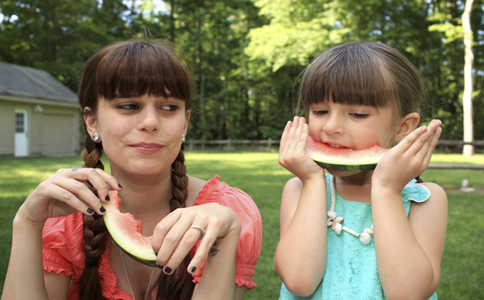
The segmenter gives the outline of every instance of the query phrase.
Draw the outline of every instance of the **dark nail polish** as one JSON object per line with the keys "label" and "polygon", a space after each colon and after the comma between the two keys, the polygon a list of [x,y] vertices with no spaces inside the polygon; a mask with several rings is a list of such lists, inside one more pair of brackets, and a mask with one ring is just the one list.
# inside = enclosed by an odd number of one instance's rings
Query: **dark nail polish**
{"label": "dark nail polish", "polygon": [[165,268],[164,267],[157,264],[157,266],[156,264],[157,268],[161,269]]}
{"label": "dark nail polish", "polygon": [[87,209],[87,213],[91,214],[95,211],[93,209],[89,208]]}
{"label": "dark nail polish", "polygon": [[121,184],[118,183],[118,187],[121,188],[122,188]]}
{"label": "dark nail polish", "polygon": [[105,200],[108,201],[110,200],[109,195],[106,195]]}
{"label": "dark nail polish", "polygon": [[104,213],[105,212],[105,208],[102,206],[101,205],[100,212]]}
{"label": "dark nail polish", "polygon": [[172,269],[168,267],[165,267],[164,270],[165,273],[169,275],[170,274],[172,273]]}
{"label": "dark nail polish", "polygon": [[190,272],[193,273],[195,272],[197,268],[194,266],[190,268]]}

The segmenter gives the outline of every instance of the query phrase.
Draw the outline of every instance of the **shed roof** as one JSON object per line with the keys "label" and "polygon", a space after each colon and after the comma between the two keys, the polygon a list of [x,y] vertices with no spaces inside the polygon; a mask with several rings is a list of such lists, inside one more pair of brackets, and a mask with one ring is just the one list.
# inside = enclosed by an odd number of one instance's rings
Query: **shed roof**
{"label": "shed roof", "polygon": [[23,97],[41,99],[52,100],[62,102],[77,103],[77,95],[52,76],[47,71],[0,62],[0,95],[6,95]]}

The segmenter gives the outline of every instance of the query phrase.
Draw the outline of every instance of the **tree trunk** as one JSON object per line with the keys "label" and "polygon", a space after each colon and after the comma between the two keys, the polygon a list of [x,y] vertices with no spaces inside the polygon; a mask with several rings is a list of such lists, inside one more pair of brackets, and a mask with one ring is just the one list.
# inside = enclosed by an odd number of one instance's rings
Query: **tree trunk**
{"label": "tree trunk", "polygon": [[[464,142],[473,142],[473,120],[472,111],[473,75],[472,77],[473,62],[474,58],[472,50],[473,35],[470,22],[473,0],[466,0],[465,9],[462,18],[463,29],[464,31],[463,37],[465,48],[464,84],[463,103],[463,117],[464,121],[463,125],[464,137]],[[468,157],[473,155],[474,151],[474,145],[464,145],[463,150],[463,155]]]}
{"label": "tree trunk", "polygon": [[171,4],[170,7],[171,11],[170,16],[170,40],[171,42],[175,42],[175,7],[176,3],[175,0],[171,0],[170,3]]}

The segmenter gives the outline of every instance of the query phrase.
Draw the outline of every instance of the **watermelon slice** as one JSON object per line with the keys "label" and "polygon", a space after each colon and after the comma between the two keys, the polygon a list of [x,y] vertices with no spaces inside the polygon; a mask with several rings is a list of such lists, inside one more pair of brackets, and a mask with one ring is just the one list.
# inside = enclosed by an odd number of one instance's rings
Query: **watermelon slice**
{"label": "watermelon slice", "polygon": [[145,237],[142,233],[142,225],[140,221],[134,218],[133,214],[127,213],[121,213],[119,209],[122,201],[116,191],[110,191],[109,194],[110,201],[104,205],[106,212],[103,216],[106,226],[111,236],[118,246],[127,253],[127,254],[140,262],[150,266],[156,266],[156,256],[151,245],[152,237]]}
{"label": "watermelon slice", "polygon": [[306,147],[306,152],[309,156],[313,160],[322,167],[328,170],[347,171],[360,171],[373,170],[385,153],[389,151],[389,149],[383,148],[377,145],[375,145],[369,148],[361,150],[355,150],[348,148],[338,148],[332,147],[327,144],[318,142],[308,136]]}

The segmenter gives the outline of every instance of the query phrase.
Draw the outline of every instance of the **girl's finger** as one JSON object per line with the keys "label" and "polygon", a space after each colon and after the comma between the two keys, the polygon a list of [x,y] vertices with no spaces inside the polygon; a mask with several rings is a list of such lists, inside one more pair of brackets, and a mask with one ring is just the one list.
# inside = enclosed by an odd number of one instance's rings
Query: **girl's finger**
{"label": "girl's finger", "polygon": [[430,144],[429,151],[426,153],[425,160],[427,163],[428,164],[434,151],[439,139],[442,132],[442,128],[438,126]]}
{"label": "girl's finger", "polygon": [[416,140],[429,130],[426,126],[421,126],[412,132],[408,135],[399,143],[398,143],[396,147],[401,154],[405,153],[406,152],[414,145]]}
{"label": "girl's finger", "polygon": [[75,168],[73,169],[66,169],[62,170],[62,173],[71,178],[81,181],[88,181],[93,187],[96,191],[100,200],[103,201],[109,201],[108,193],[110,189],[116,190],[120,190],[121,187],[115,178],[111,175],[101,169],[87,168]]}
{"label": "girl's finger", "polygon": [[181,209],[177,209],[166,216],[157,224],[153,232],[152,247],[155,253],[158,253],[164,240],[166,236],[170,230],[177,222],[180,218],[181,215],[180,212]]}
{"label": "girl's finger", "polygon": [[216,229],[208,227],[206,233],[201,241],[195,254],[188,267],[188,272],[193,273],[200,267],[205,259],[208,255],[212,255],[212,253],[216,253],[217,240]]}
{"label": "girl's finger", "polygon": [[47,197],[63,203],[82,213],[87,215],[91,215],[94,213],[94,209],[87,204],[81,199],[77,197],[71,192],[55,184],[50,184],[47,190],[46,195]]}
{"label": "girl's finger", "polygon": [[171,258],[188,229],[191,224],[192,224],[192,220],[185,218],[180,218],[169,230],[164,236],[161,242],[161,244],[157,251],[155,248],[155,252],[157,252],[158,262],[159,266],[165,266]]}
{"label": "girl's finger", "polygon": [[291,128],[292,122],[290,121],[289,120],[286,124],[285,129],[284,127],[283,133],[281,137],[281,142],[286,140],[288,133],[289,129]]}
{"label": "girl's finger", "polygon": [[295,129],[294,138],[295,140],[299,140],[301,134],[303,130],[303,128],[306,123],[304,118],[299,118],[297,125],[297,127]]}
{"label": "girl's finger", "polygon": [[424,158],[426,157],[428,153],[433,151],[432,145],[437,128],[440,126],[441,122],[440,120],[432,120],[427,127],[427,131],[418,138],[411,147],[410,152],[411,155],[415,155]]}
{"label": "girl's finger", "polygon": [[99,214],[104,214],[104,209],[98,197],[87,187],[85,183],[76,179],[72,179],[67,177],[58,175],[54,175],[49,178],[49,181],[54,185],[56,185],[63,189],[67,192],[71,194],[78,199],[82,199],[82,201],[86,203],[86,205],[90,207]]}
{"label": "girl's finger", "polygon": [[189,227],[179,242],[176,248],[167,262],[164,266],[163,271],[165,274],[169,275],[177,268],[200,238],[201,236],[201,231],[198,229],[193,227]]}

